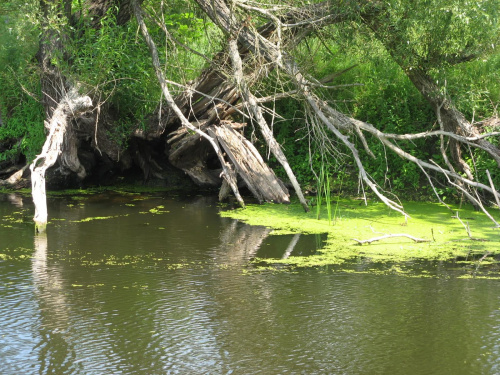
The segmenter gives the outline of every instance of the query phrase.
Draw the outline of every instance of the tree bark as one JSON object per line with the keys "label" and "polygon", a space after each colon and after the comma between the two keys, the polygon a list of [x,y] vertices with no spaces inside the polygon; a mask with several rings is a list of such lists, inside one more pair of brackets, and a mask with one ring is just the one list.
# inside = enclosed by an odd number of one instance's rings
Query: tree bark
{"label": "tree bark", "polygon": [[209,134],[214,138],[216,138],[235,167],[238,174],[245,182],[247,186],[254,196],[261,202],[290,203],[288,191],[285,186],[281,184],[279,180],[275,175],[271,168],[268,167],[254,146],[241,135],[230,127],[229,125],[225,125],[213,126],[208,129]]}

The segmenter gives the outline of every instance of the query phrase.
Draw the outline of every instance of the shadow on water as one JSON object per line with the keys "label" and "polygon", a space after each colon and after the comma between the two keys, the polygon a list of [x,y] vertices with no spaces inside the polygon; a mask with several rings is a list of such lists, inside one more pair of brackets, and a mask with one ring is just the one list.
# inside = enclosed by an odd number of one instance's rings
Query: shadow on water
{"label": "shadow on water", "polygon": [[294,234],[290,235],[284,235],[268,236],[262,243],[255,256],[258,258],[277,258],[286,259],[291,256],[308,256],[316,254],[318,250],[322,249],[325,245],[327,237],[327,234]]}

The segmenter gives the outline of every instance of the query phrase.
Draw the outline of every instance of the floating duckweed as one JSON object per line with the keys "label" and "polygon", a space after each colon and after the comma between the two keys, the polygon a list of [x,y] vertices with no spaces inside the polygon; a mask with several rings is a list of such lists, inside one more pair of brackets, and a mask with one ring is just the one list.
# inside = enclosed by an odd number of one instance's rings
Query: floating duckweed
{"label": "floating duckweed", "polygon": [[165,207],[162,205],[158,205],[160,206],[156,206],[156,207],[149,210],[149,213],[156,214],[168,213],[170,211],[167,211],[161,210]]}
{"label": "floating duckweed", "polygon": [[[367,262],[379,264],[389,263],[396,264],[417,260],[436,261],[451,261],[469,256],[481,257],[488,251],[491,256],[481,262],[481,267],[500,263],[492,256],[500,254],[500,233],[484,215],[469,208],[455,208],[459,215],[470,224],[471,238],[456,216],[439,204],[427,203],[406,203],[405,208],[410,217],[406,223],[403,217],[394,213],[381,203],[371,203],[366,207],[360,205],[358,201],[342,199],[339,203],[339,216],[343,220],[335,220],[332,226],[327,219],[317,220],[314,213],[305,213],[300,205],[294,204],[286,206],[269,204],[259,205],[248,205],[246,209],[239,209],[221,212],[221,216],[234,218],[253,225],[265,226],[273,229],[271,234],[276,235],[286,233],[327,234],[326,246],[310,256],[291,257],[284,259],[255,259],[254,263],[274,266],[317,267],[332,265],[341,265],[347,262]],[[360,246],[353,239],[365,240],[388,234],[400,234],[403,233],[430,241],[419,244],[403,237],[395,237]],[[396,266],[393,270],[382,272],[403,273]]]}
{"label": "floating duckweed", "polygon": [[0,253],[0,261],[21,261],[29,259],[33,258],[32,257],[32,249],[31,249],[19,247],[18,248],[12,249],[7,248],[2,250],[3,252],[4,253]]}
{"label": "floating duckweed", "polygon": [[100,217],[90,217],[79,220],[74,220],[70,222],[77,223],[84,222],[88,222],[96,220],[105,220],[112,219],[125,216],[128,216],[128,214],[124,214],[126,215],[119,215]]}
{"label": "floating duckweed", "polygon": [[105,217],[90,217],[83,219],[75,221],[71,221],[74,222],[87,222],[95,220],[104,220],[114,218],[118,216],[107,216]]}

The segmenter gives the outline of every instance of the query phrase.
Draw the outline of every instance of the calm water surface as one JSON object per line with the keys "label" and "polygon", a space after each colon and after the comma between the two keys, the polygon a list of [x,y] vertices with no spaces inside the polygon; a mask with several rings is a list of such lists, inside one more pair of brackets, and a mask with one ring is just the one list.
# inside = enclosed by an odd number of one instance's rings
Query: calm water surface
{"label": "calm water surface", "polygon": [[445,273],[435,278],[411,278],[389,275],[354,274],[323,269],[288,272],[256,272],[248,260],[254,257],[284,257],[315,252],[323,239],[317,236],[270,236],[267,228],[249,226],[219,216],[215,199],[203,197],[182,198],[168,195],[123,195],[109,193],[77,198],[51,198],[49,202],[50,223],[46,236],[33,236],[31,199],[12,195],[0,195],[0,374],[413,374],[500,374],[500,287],[495,280],[459,279]]}

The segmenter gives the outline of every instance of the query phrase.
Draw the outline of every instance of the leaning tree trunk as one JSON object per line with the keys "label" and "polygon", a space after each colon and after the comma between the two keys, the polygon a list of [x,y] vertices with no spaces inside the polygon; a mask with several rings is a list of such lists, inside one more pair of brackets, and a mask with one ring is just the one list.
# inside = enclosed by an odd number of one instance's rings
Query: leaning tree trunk
{"label": "leaning tree trunk", "polygon": [[[248,102],[246,93],[245,103],[237,104],[242,98],[242,94],[248,91],[230,79],[231,60],[225,50],[215,56],[210,67],[204,70],[197,80],[189,84],[187,89],[175,98],[175,103],[189,123],[203,132],[223,124],[237,130],[241,127],[231,119],[239,111],[239,115],[246,116],[242,111]],[[221,169],[210,169],[210,158],[214,158],[212,148],[205,138],[191,134],[186,126],[181,126],[178,116],[170,106],[164,106],[152,115],[147,127],[136,131],[134,136],[145,139],[155,139],[167,133],[167,149],[170,163],[185,172],[197,185],[220,186],[221,182],[220,175]],[[280,42],[283,47],[289,44],[295,45],[305,38],[319,24],[304,22],[311,19],[320,18],[332,7],[328,1],[301,9],[296,9],[282,17],[282,22],[302,25],[290,29],[287,33],[282,33]],[[284,168],[304,208],[308,209],[299,184],[280,147],[266,123],[255,102],[251,107],[250,114],[259,126],[270,149]],[[266,77],[275,65],[265,64],[250,53],[248,46],[239,45],[238,54],[245,67],[242,76],[247,88]],[[281,184],[274,180],[272,186],[276,192],[273,198],[266,198],[267,192],[257,190],[268,190],[271,186],[267,187],[247,184],[256,182],[241,176],[248,187],[259,200],[286,201],[283,197],[285,190],[278,191]],[[270,22],[258,29],[259,37],[273,39],[277,38],[276,23]],[[340,13],[328,18],[323,23],[339,22],[347,18],[346,14]],[[233,137],[234,147],[244,150],[249,147],[250,143],[239,142],[237,137]],[[247,154],[252,154],[253,150],[246,150]],[[253,102],[259,100],[252,95]],[[227,145],[227,141],[220,140]]]}
{"label": "leaning tree trunk", "polygon": [[[442,94],[432,78],[422,70],[417,68],[410,69],[405,69],[407,75],[417,89],[434,109],[437,117],[443,128],[442,130],[455,133],[467,137],[475,137],[480,135],[480,133],[453,104],[449,98]],[[465,173],[470,180],[474,178],[468,164],[463,160],[460,143],[453,139],[450,139],[450,151],[454,162],[457,163],[461,171]],[[483,149],[496,161],[498,166],[500,166],[500,149],[490,142],[480,137],[476,142]]]}
{"label": "leaning tree trunk", "polygon": [[[488,153],[496,162],[500,167],[500,149],[495,145],[480,136],[479,130],[470,122],[465,117],[455,106],[451,99],[446,95],[442,91],[429,74],[427,69],[417,66],[410,66],[405,58],[401,56],[401,52],[398,52],[406,42],[398,32],[387,33],[383,31],[390,26],[390,21],[382,17],[362,17],[363,21],[373,32],[375,36],[384,46],[393,59],[401,68],[416,88],[431,106],[435,112],[442,131],[453,133],[465,137],[478,137],[473,143]],[[462,156],[461,142],[453,138],[449,138],[449,149],[452,161],[459,171],[465,173],[468,179],[474,179],[471,169]],[[447,160],[447,156],[444,152],[444,145],[441,146],[444,159]],[[448,168],[454,169],[452,163],[448,162]],[[462,59],[456,59],[458,62]]]}
{"label": "leaning tree trunk", "polygon": [[69,169],[76,173],[81,175],[85,173],[85,169],[80,164],[76,155],[76,147],[74,143],[74,137],[72,134],[70,120],[92,107],[92,100],[87,96],[82,96],[78,95],[77,90],[71,90],[61,101],[53,113],[48,125],[49,129],[49,133],[41,152],[35,159],[30,166],[31,173],[32,191],[33,200],[35,205],[35,214],[34,219],[37,232],[44,232],[46,227],[48,214],[47,213],[45,182],[45,174],[47,169],[53,166],[60,156],[61,167]]}

